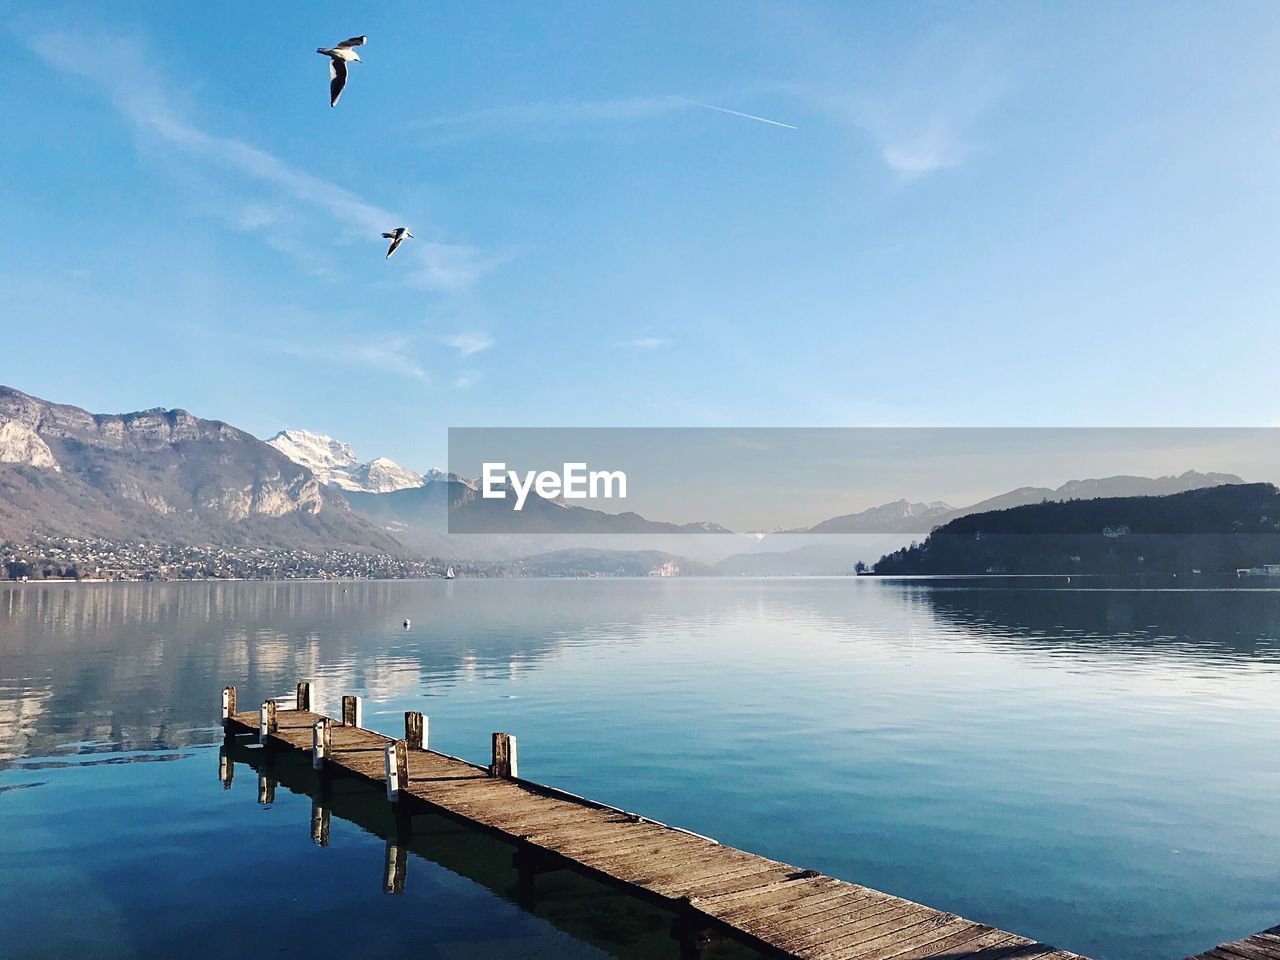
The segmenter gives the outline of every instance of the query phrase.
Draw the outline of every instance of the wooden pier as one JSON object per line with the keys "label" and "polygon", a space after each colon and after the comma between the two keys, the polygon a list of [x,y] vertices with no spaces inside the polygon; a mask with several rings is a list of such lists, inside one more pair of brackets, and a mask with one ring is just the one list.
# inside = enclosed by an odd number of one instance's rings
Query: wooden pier
{"label": "wooden pier", "polygon": [[1280,925],[1240,940],[1223,943],[1213,949],[1188,960],[1280,960]]}
{"label": "wooden pier", "polygon": [[[267,701],[256,711],[238,712],[234,686],[223,691],[223,723],[227,738],[252,734],[268,749],[288,748],[308,752],[322,777],[349,776],[381,786],[406,830],[412,813],[438,813],[511,843],[521,886],[532,891],[536,874],[565,868],[603,882],[672,912],[682,957],[696,957],[715,937],[731,939],[769,956],[829,960],[1079,960],[1076,954],[907,900],[733,848],[684,830],[518,777],[517,740],[504,732],[493,734],[491,766],[484,767],[428,749],[427,719],[415,711],[405,714],[405,738],[394,739],[363,728],[360,699],[344,696],[340,720],[311,711],[310,685],[302,682],[293,701]],[[1270,931],[1249,940],[1222,946],[1195,960],[1280,960],[1280,938]],[[388,890],[403,884],[403,863],[389,864]],[[327,835],[327,822],[312,828]]]}

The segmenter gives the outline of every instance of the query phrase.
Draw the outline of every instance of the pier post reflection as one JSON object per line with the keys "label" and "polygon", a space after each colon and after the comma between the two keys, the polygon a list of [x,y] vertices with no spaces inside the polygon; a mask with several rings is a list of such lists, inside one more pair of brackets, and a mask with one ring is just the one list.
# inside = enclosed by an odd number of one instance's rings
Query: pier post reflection
{"label": "pier post reflection", "polygon": [[[672,938],[675,917],[669,911],[548,862],[541,862],[500,839],[437,814],[387,802],[384,792],[312,767],[310,755],[261,749],[247,736],[219,750],[219,770],[244,763],[259,779],[259,802],[275,802],[277,786],[284,788],[280,805],[287,811],[289,794],[309,799],[309,839],[319,847],[328,847],[334,818],[383,840],[384,856],[379,888],[388,895],[413,897],[407,886],[408,862],[411,856],[473,882],[498,897],[547,922],[573,938],[624,960],[674,959],[686,945]],[[716,957],[728,960],[761,956],[739,943],[726,943],[717,950]],[[534,877],[546,875],[536,891]]]}
{"label": "pier post reflection", "polygon": [[320,798],[315,798],[312,803],[311,822],[311,839],[318,846],[326,848],[329,844],[331,813],[328,807],[324,805]]}
{"label": "pier post reflection", "polygon": [[275,800],[275,796],[277,781],[266,772],[261,772],[258,777],[258,803],[265,806],[273,804]]}
{"label": "pier post reflection", "polygon": [[228,754],[228,749],[226,744],[219,747],[219,777],[225,791],[232,788],[234,777],[234,764]]}
{"label": "pier post reflection", "polygon": [[385,842],[384,872],[383,889],[386,894],[399,895],[404,894],[407,870],[408,849],[401,846],[394,838],[387,838]]}

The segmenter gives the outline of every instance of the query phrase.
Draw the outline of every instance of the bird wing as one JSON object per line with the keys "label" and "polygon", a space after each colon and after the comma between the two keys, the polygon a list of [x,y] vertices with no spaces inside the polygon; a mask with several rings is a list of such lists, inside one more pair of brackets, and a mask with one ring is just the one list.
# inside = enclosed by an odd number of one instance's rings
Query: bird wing
{"label": "bird wing", "polygon": [[385,258],[389,259],[396,250],[401,244],[403,240],[403,236],[396,236],[391,243]]}
{"label": "bird wing", "polygon": [[330,74],[331,80],[330,85],[331,107],[336,107],[345,86],[348,73],[346,63],[337,58],[330,58]]}
{"label": "bird wing", "polygon": [[346,40],[338,44],[336,49],[347,49],[363,45],[366,43],[367,37],[365,36],[358,36]]}

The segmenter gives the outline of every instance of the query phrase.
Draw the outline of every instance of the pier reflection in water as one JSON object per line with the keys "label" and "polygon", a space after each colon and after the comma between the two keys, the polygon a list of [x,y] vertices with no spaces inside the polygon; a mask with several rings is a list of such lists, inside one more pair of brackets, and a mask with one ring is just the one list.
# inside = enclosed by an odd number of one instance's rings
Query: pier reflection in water
{"label": "pier reflection in water", "polygon": [[[320,848],[330,847],[334,820],[357,827],[363,833],[348,840],[374,850],[380,839],[383,855],[381,873],[350,879],[393,895],[404,895],[410,883],[411,862],[426,875],[412,879],[431,886],[439,869],[471,881],[575,939],[623,960],[649,960],[680,955],[674,915],[582,876],[563,870],[534,874],[517,869],[515,847],[443,816],[428,814],[401,816],[380,791],[356,780],[328,777],[315,770],[306,754],[262,747],[241,736],[218,748],[218,776],[225,790],[234,789],[237,766],[250,774],[250,785],[256,780],[258,804],[265,808],[287,799],[290,814],[296,816],[297,842],[304,843],[302,829],[309,822],[310,842]],[[761,955],[739,944],[717,939],[704,943],[703,960],[751,960]],[[309,818],[302,804],[291,800],[310,801]]]}

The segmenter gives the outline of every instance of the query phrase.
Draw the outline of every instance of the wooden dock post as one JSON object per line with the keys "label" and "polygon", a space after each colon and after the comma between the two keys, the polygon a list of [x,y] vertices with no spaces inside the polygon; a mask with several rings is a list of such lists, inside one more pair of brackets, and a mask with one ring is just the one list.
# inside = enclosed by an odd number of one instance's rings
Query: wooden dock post
{"label": "wooden dock post", "polygon": [[491,777],[509,779],[518,777],[517,746],[517,737],[504,732],[494,732],[492,736],[492,760],[489,772]]}
{"label": "wooden dock post", "polygon": [[428,750],[429,719],[420,712],[408,711],[405,714],[405,739],[408,749],[418,751]]}
{"label": "wooden dock post", "polygon": [[312,699],[311,694],[312,686],[310,682],[304,681],[297,684],[296,693],[295,708],[300,711],[310,711],[312,708]]}
{"label": "wooden dock post", "polygon": [[332,744],[331,720],[327,717],[323,717],[313,725],[312,746],[312,765],[314,770],[323,770],[325,766],[325,761],[331,755]]}
{"label": "wooden dock post", "polygon": [[237,695],[235,685],[223,687],[222,695],[221,716],[224,732],[228,727],[228,721],[236,712],[236,699]]}
{"label": "wooden dock post", "polygon": [[275,777],[260,771],[258,779],[258,802],[263,805],[270,805],[274,802],[277,783]]}
{"label": "wooden dock post", "polygon": [[401,792],[408,786],[407,747],[405,740],[399,740],[387,744],[385,751],[386,790],[388,800],[397,804],[401,799]]}
{"label": "wooden dock post", "polygon": [[265,744],[269,735],[275,734],[278,730],[277,702],[273,699],[264,702],[260,708],[259,743]]}
{"label": "wooden dock post", "polygon": [[362,698],[350,695],[344,695],[342,699],[342,725],[362,728],[363,713],[362,708]]}
{"label": "wooden dock post", "polygon": [[320,847],[327,847],[329,843],[331,816],[329,808],[318,799],[314,799],[312,804],[311,821],[311,840]]}
{"label": "wooden dock post", "polygon": [[408,850],[393,839],[388,837],[385,846],[384,875],[383,889],[386,894],[399,895],[404,894],[407,870]]}

